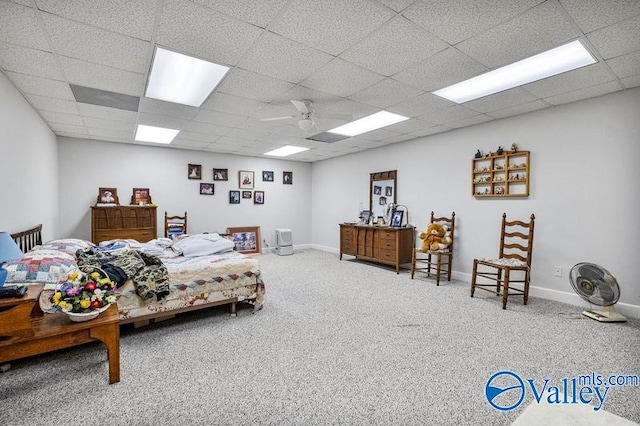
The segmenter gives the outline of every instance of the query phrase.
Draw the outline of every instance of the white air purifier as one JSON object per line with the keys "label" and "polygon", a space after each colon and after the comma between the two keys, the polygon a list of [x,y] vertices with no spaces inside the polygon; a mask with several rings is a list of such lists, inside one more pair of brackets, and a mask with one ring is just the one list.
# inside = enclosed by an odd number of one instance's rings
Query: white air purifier
{"label": "white air purifier", "polygon": [[293,240],[292,233],[291,229],[278,228],[280,229],[276,229],[276,247],[275,249],[277,254],[282,256],[289,255],[293,255]]}

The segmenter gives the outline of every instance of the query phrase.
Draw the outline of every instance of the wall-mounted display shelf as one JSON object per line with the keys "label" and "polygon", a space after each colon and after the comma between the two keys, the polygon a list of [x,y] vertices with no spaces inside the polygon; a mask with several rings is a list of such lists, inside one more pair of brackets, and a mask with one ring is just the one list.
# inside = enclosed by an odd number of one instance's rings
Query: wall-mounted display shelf
{"label": "wall-mounted display shelf", "polygon": [[529,187],[530,151],[506,151],[501,154],[496,153],[472,159],[472,195],[477,198],[490,197],[525,197],[529,196]]}

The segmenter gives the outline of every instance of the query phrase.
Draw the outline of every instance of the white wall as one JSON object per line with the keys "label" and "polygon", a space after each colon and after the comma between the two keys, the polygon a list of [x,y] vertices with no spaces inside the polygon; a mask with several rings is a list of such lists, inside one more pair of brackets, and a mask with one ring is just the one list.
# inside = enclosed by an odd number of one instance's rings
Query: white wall
{"label": "white wall", "polygon": [[[466,128],[365,152],[314,163],[312,169],[313,240],[316,245],[336,250],[339,246],[338,223],[356,218],[359,202],[368,206],[369,188],[369,173],[398,169],[398,202],[409,206],[411,223],[421,229],[425,227],[431,210],[442,215],[456,211],[456,251],[453,266],[459,278],[468,279],[475,257],[496,257],[499,245],[499,229],[502,212],[506,212],[509,218],[527,219],[532,212],[536,214],[532,278],[533,294],[565,301],[578,302],[568,278],[569,271],[574,264],[585,261],[601,264],[617,277],[622,289],[621,305],[630,304],[640,309],[640,283],[637,269],[640,243],[640,88]],[[471,196],[471,160],[476,150],[495,151],[498,146],[510,147],[512,142],[531,153],[531,176],[530,197],[523,199],[476,199]],[[555,264],[563,268],[562,278],[552,276]]]}
{"label": "white wall", "polygon": [[[164,235],[164,212],[179,214],[188,211],[188,229],[189,233],[208,232],[223,232],[227,227],[260,226],[263,238],[273,247],[275,240],[275,228],[292,228],[294,235],[294,244],[310,244],[311,168],[309,163],[181,150],[164,147],[134,145],[65,138],[59,138],[60,200],[60,230],[64,236],[90,239],[90,206],[95,203],[99,187],[117,187],[120,204],[129,204],[133,187],[148,187],[153,201],[158,207],[158,235]],[[229,190],[238,190],[238,170],[251,170],[256,172],[255,189],[265,191],[265,205],[254,205],[252,199],[241,199],[240,205],[230,205],[228,201]],[[187,175],[188,163],[201,164],[203,180],[188,180]],[[229,181],[213,181],[212,172],[213,167],[229,169]],[[200,182],[215,183],[215,194],[211,196],[198,194]],[[282,180],[282,171],[293,171],[293,185],[283,185]],[[273,170],[275,177],[274,182],[262,182],[262,170]]]}
{"label": "white wall", "polygon": [[0,231],[17,232],[42,223],[44,238],[54,238],[57,234],[58,192],[57,145],[55,136],[41,118],[1,71],[0,74],[0,227]]}

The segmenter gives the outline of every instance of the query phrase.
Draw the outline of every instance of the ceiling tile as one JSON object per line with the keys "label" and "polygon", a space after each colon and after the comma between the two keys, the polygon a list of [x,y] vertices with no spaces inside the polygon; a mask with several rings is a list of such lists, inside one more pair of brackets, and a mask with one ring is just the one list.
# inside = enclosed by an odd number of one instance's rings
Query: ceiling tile
{"label": "ceiling tile", "polygon": [[585,0],[559,0],[562,5],[576,22],[584,33],[589,33],[593,31],[616,23],[620,21],[640,14],[640,2],[634,0],[630,1],[623,0],[619,1]]}
{"label": "ceiling tile", "polygon": [[487,115],[496,118],[503,118],[511,116],[519,115],[525,113],[545,108],[550,106],[550,104],[542,100],[536,100],[531,102],[530,102],[487,113]]}
{"label": "ceiling tile", "polygon": [[87,129],[90,137],[107,138],[107,140],[121,141],[124,142],[128,141],[130,142],[134,140],[134,131],[128,131],[116,129],[112,129],[94,128],[88,127]]}
{"label": "ceiling tile", "polygon": [[447,124],[451,122],[459,121],[465,119],[470,118],[479,114],[476,112],[459,105],[457,105],[441,110],[430,112],[424,115],[419,117],[421,119],[425,121],[437,124]]}
{"label": "ceiling tile", "polygon": [[623,78],[631,76],[640,74],[640,50],[629,54],[620,56],[610,59],[606,61],[609,66],[612,70],[619,78]]}
{"label": "ceiling tile", "polygon": [[0,4],[0,41],[46,51],[51,51],[47,38],[38,21],[35,9],[9,2],[3,1]]}
{"label": "ceiling tile", "polygon": [[342,54],[341,58],[367,68],[383,75],[390,76],[402,70],[411,65],[429,57],[447,48],[448,45],[425,30],[412,23],[401,16],[399,16],[386,23],[380,28]]}
{"label": "ceiling tile", "polygon": [[225,93],[266,102],[270,102],[274,96],[279,95],[291,89],[294,85],[291,83],[269,77],[252,72],[236,68],[231,70],[222,82],[218,87],[217,92]]}
{"label": "ceiling tile", "polygon": [[399,12],[403,10],[413,3],[414,3],[415,0],[378,0],[380,4],[381,3],[393,10],[397,12]]}
{"label": "ceiling tile", "polygon": [[459,1],[421,0],[403,12],[404,16],[450,44],[456,44],[470,37],[522,13],[544,0],[503,0],[481,1]]}
{"label": "ceiling tile", "polygon": [[170,116],[182,119],[186,119],[188,120],[194,118],[199,111],[199,109],[194,107],[179,104],[171,102],[167,102],[155,99],[145,97],[141,97],[139,105],[139,111],[143,113],[156,114]]}
{"label": "ceiling tile", "polygon": [[342,97],[346,97],[375,83],[383,79],[384,77],[337,58],[336,58],[310,76],[301,83],[302,85]]}
{"label": "ceiling tile", "polygon": [[558,105],[598,96],[621,90],[620,84],[616,81],[609,82],[593,86],[587,88],[583,88],[569,92],[554,96],[551,96],[544,99],[547,102],[554,105]]}
{"label": "ceiling tile", "polygon": [[387,108],[388,111],[410,117],[415,117],[423,115],[428,112],[440,110],[456,105],[455,103],[439,96],[434,95],[431,93],[425,93],[409,99],[391,106]]}
{"label": "ceiling tile", "polygon": [[76,0],[37,0],[39,9],[51,13],[81,22],[144,40],[151,41],[158,0],[102,0],[98,1]]}
{"label": "ceiling tile", "polygon": [[527,103],[536,100],[535,96],[519,87],[518,87],[490,95],[464,103],[465,107],[479,112],[484,113],[503,109],[517,105]]}
{"label": "ceiling tile", "polygon": [[117,109],[101,106],[89,104],[78,103],[77,105],[80,112],[83,117],[90,117],[101,118],[111,120],[131,122],[135,123],[137,120],[137,114],[136,112]]}
{"label": "ceiling tile", "polygon": [[37,109],[41,110],[57,112],[71,114],[75,115],[79,115],[79,111],[77,107],[75,102],[66,100],[51,98],[43,96],[37,95],[27,94],[25,96],[30,103]]}
{"label": "ceiling tile", "polygon": [[21,5],[30,7],[35,8],[36,6],[34,2],[36,0],[8,0],[10,1],[17,4],[21,4]]}
{"label": "ceiling tile", "polygon": [[228,94],[220,92],[214,92],[202,106],[203,109],[218,111],[233,114],[248,116],[253,114],[260,109],[264,107],[267,103],[256,100]]}
{"label": "ceiling tile", "polygon": [[623,79],[622,80],[622,81],[626,88],[631,88],[640,86],[640,75],[636,75],[636,76],[627,77]]}
{"label": "ceiling tile", "polygon": [[161,114],[155,114],[139,112],[138,117],[137,123],[145,125],[154,126],[173,129],[182,130],[189,129],[192,122],[188,120],[181,118],[169,116]]}
{"label": "ceiling tile", "polygon": [[0,42],[0,67],[5,70],[57,80],[65,80],[58,67],[53,54],[48,52],[43,51]]}
{"label": "ceiling tile", "polygon": [[69,82],[73,84],[134,96],[141,97],[144,87],[144,79],[142,74],[135,73],[66,57],[60,57],[59,59],[63,70],[67,77]]}
{"label": "ceiling tile", "polygon": [[85,129],[84,133],[74,132],[69,132],[53,130],[57,136],[72,138],[74,138],[83,139],[88,137],[88,133]]}
{"label": "ceiling tile", "polygon": [[429,128],[425,129],[421,131],[415,132],[410,133],[409,135],[416,137],[421,137],[445,132],[451,130],[449,127],[439,125]]}
{"label": "ceiling tile", "polygon": [[420,95],[425,92],[392,79],[387,78],[380,82],[351,96],[350,99],[359,102],[384,108]]}
{"label": "ceiling tile", "polygon": [[223,13],[258,26],[264,28],[276,17],[289,0],[270,0],[266,1],[244,0],[192,0],[195,2],[211,8]]}
{"label": "ceiling tile", "polygon": [[275,22],[271,30],[286,37],[333,55],[338,55],[353,44],[394,16],[393,12],[374,3],[364,0],[324,0],[318,1],[292,0],[283,13]]}
{"label": "ceiling tile", "polygon": [[546,98],[555,95],[596,85],[614,80],[615,77],[604,64],[597,63],[591,65],[541,80],[522,86],[524,89],[540,98]]}
{"label": "ceiling tile", "polygon": [[305,79],[316,70],[330,61],[332,57],[324,53],[271,33],[265,32],[259,40],[239,64],[241,68],[257,72],[281,80],[297,83]]}
{"label": "ceiling tile", "polygon": [[49,123],[69,124],[73,125],[82,126],[85,124],[80,116],[78,115],[69,114],[50,111],[40,110],[39,112],[42,117]]}
{"label": "ceiling tile", "polygon": [[131,132],[135,132],[138,126],[134,123],[122,121],[102,119],[98,118],[88,117],[83,117],[84,124],[89,128],[112,129],[123,131]]}
{"label": "ceiling tile", "polygon": [[413,118],[385,127],[385,129],[391,131],[404,134],[409,133],[418,132],[429,128],[434,126],[434,124],[416,118]]}
{"label": "ceiling tile", "polygon": [[71,134],[75,134],[79,135],[88,136],[87,130],[85,126],[57,123],[48,123],[49,127],[57,134],[64,133]]}
{"label": "ceiling tile", "polygon": [[215,111],[201,109],[192,120],[195,121],[202,122],[215,125],[221,125],[231,127],[240,126],[244,121],[248,120],[246,116],[231,114]]}
{"label": "ceiling tile", "polygon": [[157,31],[156,43],[178,52],[226,65],[235,65],[263,31],[254,26],[193,3],[179,0],[167,0],[161,15]]}
{"label": "ceiling tile", "polygon": [[141,73],[145,73],[152,53],[151,43],[137,39],[79,23],[50,14],[42,14],[42,18],[56,53],[57,54],[124,70]]}
{"label": "ceiling tile", "polygon": [[459,128],[466,127],[494,120],[494,118],[487,115],[482,114],[479,115],[460,120],[452,122],[448,122],[446,126],[453,128]]}
{"label": "ceiling tile", "polygon": [[426,91],[433,91],[475,76],[487,70],[485,66],[465,55],[453,48],[449,48],[395,75],[393,78],[413,86],[418,87]]}
{"label": "ceiling tile", "polygon": [[25,94],[33,94],[51,97],[59,99],[74,100],[74,97],[67,83],[61,81],[43,78],[19,73],[7,72],[7,75],[17,88]]}
{"label": "ceiling tile", "polygon": [[322,112],[334,114],[347,114],[352,116],[354,120],[370,115],[378,111],[379,108],[361,103],[356,102],[349,99],[341,99],[341,100],[328,106],[324,108]]}
{"label": "ceiling tile", "polygon": [[178,134],[178,137],[185,140],[201,142],[206,142],[207,145],[219,139],[221,136],[220,134],[202,133],[195,132],[183,130]]}
{"label": "ceiling tile", "polygon": [[455,47],[478,61],[491,68],[502,66],[550,49],[581,36],[579,29],[570,21],[557,2],[547,1],[519,16],[478,35],[464,41]]}
{"label": "ceiling tile", "polygon": [[183,128],[183,130],[187,130],[198,133],[202,133],[221,136],[225,135],[233,129],[227,126],[221,125],[214,125],[209,123],[194,121],[189,121]]}
{"label": "ceiling tile", "polygon": [[640,16],[633,18],[588,34],[588,38],[604,58],[608,59],[636,51],[640,49]]}
{"label": "ceiling tile", "polygon": [[180,146],[186,148],[204,148],[210,145],[212,142],[204,141],[193,140],[183,137],[181,132],[171,143],[171,145],[176,146]]}

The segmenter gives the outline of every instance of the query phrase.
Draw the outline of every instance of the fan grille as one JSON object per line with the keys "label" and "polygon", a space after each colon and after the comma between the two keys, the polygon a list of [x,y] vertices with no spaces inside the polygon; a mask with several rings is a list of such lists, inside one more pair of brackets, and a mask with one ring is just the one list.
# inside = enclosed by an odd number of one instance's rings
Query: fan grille
{"label": "fan grille", "polygon": [[571,284],[578,295],[588,302],[600,306],[610,306],[614,304],[619,300],[620,292],[616,279],[604,268],[598,265],[590,263],[578,263],[571,269],[570,276]]}

